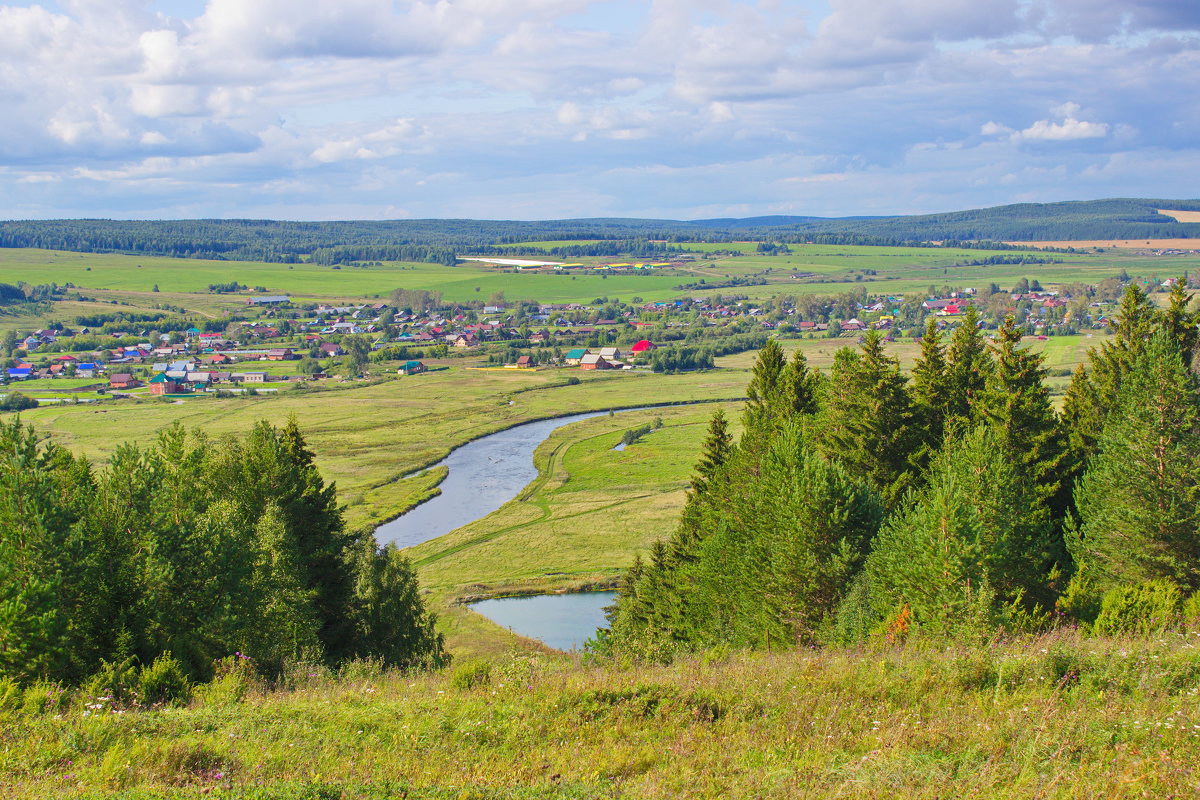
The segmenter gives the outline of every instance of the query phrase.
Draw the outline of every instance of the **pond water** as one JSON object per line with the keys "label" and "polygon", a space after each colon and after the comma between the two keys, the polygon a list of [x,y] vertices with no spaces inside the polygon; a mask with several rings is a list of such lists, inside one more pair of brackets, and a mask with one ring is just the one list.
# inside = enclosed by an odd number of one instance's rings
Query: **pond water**
{"label": "pond water", "polygon": [[566,651],[581,649],[584,642],[593,637],[597,628],[607,625],[603,608],[615,602],[616,592],[605,591],[501,598],[486,600],[471,604],[470,608],[519,635],[539,640],[551,647]]}
{"label": "pond water", "polygon": [[583,413],[523,424],[476,439],[455,450],[436,466],[447,465],[449,474],[440,485],[441,494],[418,506],[399,517],[376,528],[375,534],[380,545],[392,542],[403,549],[441,536],[491,513],[512,499],[538,475],[533,460],[533,452],[555,430],[568,424],[608,413],[608,411]]}

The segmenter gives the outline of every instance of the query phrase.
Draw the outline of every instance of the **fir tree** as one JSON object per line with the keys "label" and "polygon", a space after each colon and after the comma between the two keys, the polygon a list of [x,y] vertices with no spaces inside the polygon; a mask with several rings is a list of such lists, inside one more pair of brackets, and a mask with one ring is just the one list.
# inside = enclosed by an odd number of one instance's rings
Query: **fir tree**
{"label": "fir tree", "polygon": [[869,330],[858,353],[846,353],[835,359],[826,400],[818,425],[820,447],[825,454],[840,461],[852,474],[868,478],[890,506],[894,504],[912,481],[911,462],[920,445],[919,430],[914,424],[911,402],[898,361],[884,352],[881,333]]}
{"label": "fir tree", "polygon": [[1078,528],[1067,541],[1083,580],[1098,591],[1153,579],[1167,579],[1186,589],[1200,588],[1200,436],[1200,403],[1196,378],[1183,366],[1177,339],[1166,330],[1155,335],[1124,381],[1116,404],[1099,438],[1099,447],[1078,487],[1075,498],[1080,520]]}
{"label": "fir tree", "polygon": [[974,304],[968,304],[961,323],[954,331],[947,353],[949,380],[949,393],[946,418],[948,425],[951,420],[966,422],[974,419],[976,403],[986,387],[987,379],[992,367],[987,351],[986,343],[979,329],[980,319]]}
{"label": "fir tree", "polygon": [[978,415],[1000,432],[1001,446],[1042,489],[1041,494],[1044,501],[1052,501],[1057,513],[1064,513],[1068,497],[1062,491],[1060,471],[1063,460],[1063,448],[1045,377],[1042,355],[1020,346],[1022,336],[1010,314],[997,332],[998,344],[992,346],[994,365],[978,404]]}

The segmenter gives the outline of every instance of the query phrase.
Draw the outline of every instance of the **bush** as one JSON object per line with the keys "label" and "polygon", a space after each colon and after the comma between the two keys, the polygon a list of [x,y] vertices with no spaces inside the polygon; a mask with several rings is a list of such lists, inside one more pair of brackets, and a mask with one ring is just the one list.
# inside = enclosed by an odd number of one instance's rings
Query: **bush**
{"label": "bush", "polygon": [[450,681],[453,688],[467,690],[491,684],[492,663],[485,661],[470,661],[461,664],[453,670]]}
{"label": "bush", "polygon": [[1148,634],[1161,632],[1178,621],[1182,600],[1182,594],[1177,586],[1166,580],[1150,580],[1137,585],[1116,588],[1104,593],[1100,612],[1095,621],[1093,630],[1097,635]]}
{"label": "bush", "polygon": [[168,651],[157,657],[151,665],[140,670],[137,679],[137,689],[140,702],[145,705],[183,705],[190,699],[192,687],[179,661],[173,658]]}
{"label": "bush", "polygon": [[40,680],[24,688],[21,700],[22,710],[29,714],[39,714],[60,711],[66,704],[68,696],[65,690],[59,684],[44,680]]}
{"label": "bush", "polygon": [[82,685],[80,695],[85,707],[96,710],[98,706],[129,705],[135,697],[137,675],[133,667],[133,657],[122,660],[112,662],[102,661],[100,669]]}
{"label": "bush", "polygon": [[214,663],[214,678],[208,683],[196,687],[195,695],[205,706],[222,706],[240,703],[251,689],[256,688],[261,682],[252,659],[239,654],[222,659]]}
{"label": "bush", "polygon": [[567,378],[566,385],[578,385],[581,383],[581,379],[576,376],[571,376]]}
{"label": "bush", "polygon": [[20,411],[30,409],[37,408],[39,404],[37,400],[29,397],[19,392],[11,392],[0,400],[0,411]]}

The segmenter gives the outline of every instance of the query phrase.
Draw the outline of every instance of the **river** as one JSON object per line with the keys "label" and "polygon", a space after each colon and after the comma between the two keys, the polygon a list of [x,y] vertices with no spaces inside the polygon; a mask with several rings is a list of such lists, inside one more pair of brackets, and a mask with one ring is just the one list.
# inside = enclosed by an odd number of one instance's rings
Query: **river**
{"label": "river", "polygon": [[[609,413],[600,410],[522,424],[472,441],[458,448],[436,466],[447,465],[449,473],[440,486],[441,494],[376,529],[375,534],[380,544],[394,543],[400,547],[410,547],[446,534],[493,512],[512,499],[538,475],[532,456],[537,447],[557,429],[575,422]],[[614,592],[589,592],[494,599],[473,604],[472,609],[523,636],[537,639],[552,647],[564,650],[578,649],[605,621],[603,607],[613,602]],[[625,411],[647,410],[643,407]]]}
{"label": "river", "polygon": [[440,485],[441,493],[399,517],[376,528],[375,535],[380,544],[394,543],[403,549],[441,536],[493,512],[512,499],[539,474],[533,460],[534,451],[555,430],[568,424],[608,413],[608,411],[582,413],[523,424],[476,439],[458,448],[435,466],[448,466],[448,475]]}
{"label": "river", "polygon": [[539,640],[551,647],[564,651],[577,650],[606,623],[604,608],[614,602],[617,593],[610,591],[525,596],[490,599],[471,604],[473,610],[519,635]]}

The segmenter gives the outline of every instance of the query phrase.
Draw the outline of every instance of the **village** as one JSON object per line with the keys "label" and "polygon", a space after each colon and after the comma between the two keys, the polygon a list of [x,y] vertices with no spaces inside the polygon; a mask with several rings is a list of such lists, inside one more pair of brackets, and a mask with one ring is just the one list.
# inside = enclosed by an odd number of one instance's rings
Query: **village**
{"label": "village", "polygon": [[[16,388],[35,385],[53,402],[86,395],[178,397],[212,392],[254,393],[279,390],[273,386],[333,379],[343,381],[390,374],[408,377],[429,370],[432,362],[516,369],[565,368],[584,370],[659,369],[669,350],[708,348],[718,355],[759,347],[766,336],[856,339],[869,329],[885,331],[885,341],[919,337],[926,319],[932,315],[941,329],[956,326],[968,306],[975,306],[985,328],[997,326],[1005,314],[1014,314],[1029,336],[1040,338],[1106,329],[1123,282],[1111,278],[1099,285],[1044,288],[1036,281],[1022,280],[1010,290],[931,286],[927,296],[869,295],[863,287],[832,297],[800,296],[760,300],[734,295],[622,303],[602,297],[588,304],[491,301],[471,304],[442,304],[437,297],[401,292],[385,303],[301,304],[286,295],[247,296],[244,311],[216,321],[172,316],[130,324],[117,315],[98,326],[60,324],[22,334],[8,332],[0,346],[6,359],[2,379]],[[671,369],[705,368],[712,359],[685,360]],[[1169,278],[1150,290],[1166,292],[1175,282]]]}

